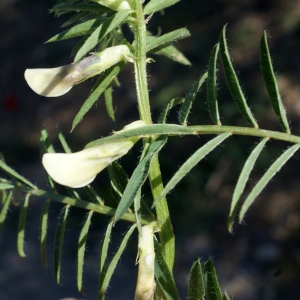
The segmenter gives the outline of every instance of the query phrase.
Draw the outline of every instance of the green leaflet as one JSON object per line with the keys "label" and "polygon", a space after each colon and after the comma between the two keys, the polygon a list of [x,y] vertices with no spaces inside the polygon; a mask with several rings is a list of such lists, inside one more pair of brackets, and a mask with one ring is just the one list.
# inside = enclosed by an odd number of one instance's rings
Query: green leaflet
{"label": "green leaflet", "polygon": [[223,294],[222,300],[230,300],[230,299],[226,292]]}
{"label": "green leaflet", "polygon": [[178,105],[183,103],[185,99],[181,97],[175,97],[177,98],[173,98],[162,110],[158,118],[157,123],[162,123],[162,124],[166,123],[167,115],[170,110],[174,107]]}
{"label": "green leaflet", "polygon": [[182,179],[185,175],[189,173],[191,169],[195,166],[205,157],[216,147],[220,144],[232,134],[230,133],[226,133],[219,135],[210,141],[208,142],[194,153],[179,169],[170,180],[159,197],[155,200],[153,206],[155,205],[173,189]]}
{"label": "green leaflet", "polygon": [[127,62],[123,62],[113,66],[102,73],[100,75],[90,94],[87,99],[84,103],[75,117],[72,124],[72,128],[71,131],[73,131],[76,126],[77,126],[84,116],[90,109],[92,106],[98,99],[111,83],[114,78],[120,71],[124,66]]}
{"label": "green leaflet", "polygon": [[234,191],[233,196],[231,203],[230,212],[228,218],[228,224],[227,224],[229,232],[233,231],[232,230],[232,227],[236,213],[238,204],[241,196],[245,188],[247,182],[249,178],[251,172],[256,162],[256,161],[264,147],[269,138],[265,138],[261,140],[261,141],[252,151],[244,165],[244,166],[240,175]]}
{"label": "green leaflet", "polygon": [[46,242],[47,237],[48,219],[48,217],[49,205],[51,201],[50,199],[47,199],[44,204],[42,211],[40,225],[40,245],[41,259],[44,266],[47,267],[47,258],[46,254],[47,246],[47,240]]}
{"label": "green leaflet", "polygon": [[9,183],[5,183],[1,182],[0,185],[0,190],[14,189],[12,188],[16,187],[14,185]]}
{"label": "green leaflet", "polygon": [[267,40],[267,36],[265,31],[263,37],[261,38],[260,49],[260,56],[261,68],[263,77],[265,84],[271,103],[276,114],[279,119],[280,124],[284,131],[290,134],[290,130],[286,114],[279,91],[277,84],[275,75],[273,69],[270,55]]}
{"label": "green leaflet", "polygon": [[287,162],[300,147],[300,145],[299,144],[295,144],[289,148],[279,157],[277,159],[269,168],[259,181],[252,190],[245,201],[240,211],[239,216],[239,222],[241,222],[242,221],[245,214],[250,206],[265,187],[275,175],[276,173],[280,171],[281,167]]}
{"label": "green leaflet", "polygon": [[190,271],[189,277],[188,292],[188,300],[204,300],[205,293],[205,289],[204,284],[202,272],[200,260],[198,258],[198,260],[194,262]]}
{"label": "green leaflet", "polygon": [[101,293],[101,287],[102,287],[106,272],[106,264],[108,249],[111,237],[111,233],[114,222],[111,220],[107,227],[107,228],[104,239],[102,244],[100,260],[99,281],[99,293]]}
{"label": "green leaflet", "polygon": [[187,119],[190,113],[191,108],[194,100],[202,85],[206,79],[207,77],[207,72],[200,76],[199,78],[194,84],[186,97],[179,111],[178,116],[179,121],[181,124],[186,126],[187,124]]}
{"label": "green leaflet", "polygon": [[181,0],[163,0],[165,1],[159,0],[150,0],[152,1],[148,2],[144,9],[144,14],[147,15],[148,15],[166,8],[171,6],[175,4]]}
{"label": "green leaflet", "polygon": [[115,118],[113,105],[112,90],[112,86],[110,85],[104,92],[105,104],[108,115],[114,122],[115,120]]}
{"label": "green leaflet", "polygon": [[108,19],[106,18],[100,17],[100,18],[89,20],[74,26],[56,35],[49,39],[46,43],[51,42],[55,42],[64,40],[76,37],[83,36],[90,34],[98,27]]}
{"label": "green leaflet", "polygon": [[173,45],[168,45],[162,48],[154,49],[153,51],[149,51],[152,53],[156,55],[162,55],[178,63],[189,66],[191,65],[191,62],[186,58],[184,54],[180,51]]}
{"label": "green leaflet", "polygon": [[254,128],[258,128],[258,124],[256,122],[246,101],[245,97],[243,93],[236,74],[233,67],[230,57],[227,45],[225,33],[226,31],[226,27],[224,27],[221,33],[219,42],[220,48],[220,54],[223,66],[228,87],[232,96],[240,111],[243,116]]}
{"label": "green leaflet", "polygon": [[34,189],[37,189],[37,187],[30,182],[7,165],[6,164],[3,160],[0,159],[0,169],[1,169],[17,180],[21,182]]}
{"label": "green leaflet", "polygon": [[103,280],[102,284],[100,288],[99,294],[97,299],[100,300],[104,300],[104,296],[109,283],[112,276],[119,260],[129,240],[129,239],[136,227],[135,223],[128,231],[124,237],[115,255],[111,261],[108,267]]}
{"label": "green leaflet", "polygon": [[66,224],[67,219],[70,207],[70,205],[65,205],[62,209],[60,213],[58,221],[55,235],[54,248],[54,271],[56,280],[59,285],[60,283],[61,264],[62,254],[62,249],[65,230]]}
{"label": "green leaflet", "polygon": [[79,12],[73,15],[65,22],[61,25],[62,28],[67,27],[79,21],[83,20],[88,21],[86,20],[96,19],[96,17],[94,13],[92,13],[84,11],[85,12]]}
{"label": "green leaflet", "polygon": [[208,299],[209,300],[222,300],[222,294],[218,281],[215,268],[211,259],[209,259],[204,265],[204,274],[206,285],[206,291]]}
{"label": "green leaflet", "polygon": [[217,94],[217,85],[216,81],[217,75],[216,77],[217,67],[217,58],[219,50],[219,44],[215,45],[211,53],[211,54],[208,67],[207,90],[207,100],[209,112],[211,118],[214,124],[219,125],[221,125],[218,107]]}
{"label": "green leaflet", "polygon": [[19,222],[17,240],[17,246],[18,252],[21,257],[25,257],[26,255],[24,249],[25,240],[24,242],[25,236],[25,229],[26,219],[29,202],[30,196],[32,196],[28,193],[25,198],[22,206],[20,211]]}
{"label": "green leaflet", "polygon": [[180,299],[172,273],[171,273],[165,260],[165,259],[161,245],[160,245],[155,236],[154,237],[155,261],[155,276],[156,280],[163,292],[167,300],[180,300]]}
{"label": "green leaflet", "polygon": [[85,253],[87,237],[89,228],[91,223],[91,219],[93,215],[93,211],[91,211],[87,214],[86,215],[86,219],[80,233],[78,244],[77,261],[77,283],[78,291],[82,293],[82,287],[83,269],[84,257]]}
{"label": "green leaflet", "polygon": [[122,24],[129,15],[131,11],[129,10],[122,10],[113,16],[109,18],[96,28],[91,35],[87,38],[82,46],[78,51],[74,59],[74,63],[78,61],[90,51],[109,33],[116,28]]}
{"label": "green leaflet", "polygon": [[4,201],[0,214],[0,231],[6,218],[8,209],[13,195],[13,191],[10,191],[7,195]]}
{"label": "green leaflet", "polygon": [[166,46],[167,44],[172,42],[176,40],[183,39],[189,37],[190,35],[189,31],[185,28],[181,28],[168,33],[163,35],[159,37],[149,36],[146,38],[147,42],[147,52],[159,48]]}
{"label": "green leaflet", "polygon": [[166,142],[167,138],[166,136],[161,136],[151,144],[148,150],[147,155],[143,158],[135,169],[126,187],[121,200],[116,210],[114,218],[115,222],[119,220],[131,205],[145,181],[148,175],[149,170],[151,162],[154,156],[157,155]]}

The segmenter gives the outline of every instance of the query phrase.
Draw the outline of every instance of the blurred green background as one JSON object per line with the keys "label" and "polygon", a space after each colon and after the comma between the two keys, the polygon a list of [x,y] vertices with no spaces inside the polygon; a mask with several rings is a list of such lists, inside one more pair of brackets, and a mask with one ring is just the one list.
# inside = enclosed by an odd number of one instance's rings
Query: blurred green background
{"label": "blurred green background", "polygon": [[[176,238],[177,251],[175,265],[175,276],[183,300],[187,295],[188,273],[193,261],[199,258],[206,260],[211,256],[214,260],[221,285],[232,299],[254,300],[300,299],[300,194],[299,153],[295,155],[277,175],[250,209],[243,225],[235,224],[233,235],[226,231],[226,220],[234,187],[244,162],[258,140],[250,137],[231,137],[225,144],[214,151],[187,176],[168,197]],[[68,94],[58,98],[44,98],[35,94],[27,85],[23,75],[26,68],[55,67],[73,62],[70,53],[77,40],[73,39],[57,43],[44,44],[46,40],[62,30],[60,26],[70,15],[56,19],[48,11],[56,1],[24,0],[0,0],[0,150],[7,163],[40,187],[47,188],[39,155],[39,137],[41,128],[47,128],[52,142],[59,148],[56,133],[57,127],[63,132],[73,151],[77,151],[94,139],[105,136],[138,118],[133,77],[133,67],[129,63],[119,76],[121,87],[114,89],[114,102],[116,122],[111,121],[107,115],[102,97],[75,130],[70,134],[71,122],[92,88],[95,78],[73,88]],[[154,121],[162,106],[175,96],[184,96],[198,77],[205,72],[211,50],[216,43],[223,26],[227,24],[227,36],[231,56],[251,108],[261,128],[276,130],[280,128],[266,95],[259,66],[259,41],[265,29],[269,35],[269,44],[281,94],[286,108],[293,134],[300,134],[300,87],[299,83],[300,71],[299,53],[300,47],[300,2],[292,0],[254,1],[181,0],[177,5],[153,16],[147,28],[156,36],[184,26],[192,33],[192,37],[175,44],[193,62],[191,67],[182,66],[162,57],[155,57],[156,62],[149,65],[149,87]],[[57,299],[68,297],[95,299],[97,294],[99,249],[108,219],[101,216],[94,216],[88,244],[86,259],[84,284],[86,295],[80,295],[76,290],[76,243],[85,212],[73,208],[67,227],[62,266],[62,287],[55,283],[52,265],[53,238],[60,205],[52,202],[48,247],[49,264],[48,269],[43,268],[39,255],[38,240],[39,219],[44,199],[32,198],[28,214],[26,232],[26,258],[17,257],[16,238],[19,207],[12,207],[0,236],[0,300]],[[119,265],[111,283],[107,299],[133,299],[137,268],[135,264],[136,248],[136,237],[134,237]],[[194,137],[170,138],[169,143],[161,153],[161,166],[165,184],[180,165],[210,137]],[[222,124],[246,126],[230,96],[220,65],[218,95]],[[248,189],[254,185],[268,167],[288,145],[283,143],[272,141],[265,148],[251,177]],[[206,104],[205,86],[198,95],[189,120],[190,124],[211,124]],[[93,184],[104,198],[109,197],[108,182],[108,172],[104,170]],[[128,224],[119,222],[116,226],[111,246],[113,254]],[[133,157],[140,152],[137,146],[129,155],[120,160],[130,175],[136,163]],[[177,122],[177,114],[175,109],[169,116],[169,122]],[[23,195],[15,195],[15,202],[21,201]]]}

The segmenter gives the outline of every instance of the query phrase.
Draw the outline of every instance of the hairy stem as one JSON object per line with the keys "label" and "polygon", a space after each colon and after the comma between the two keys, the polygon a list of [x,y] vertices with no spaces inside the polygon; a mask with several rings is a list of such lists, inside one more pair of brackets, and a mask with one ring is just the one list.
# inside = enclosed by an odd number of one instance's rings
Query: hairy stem
{"label": "hairy stem", "polygon": [[[135,45],[136,49],[135,53],[136,59],[134,64],[137,95],[137,99],[139,108],[140,118],[148,124],[152,124],[147,80],[146,65],[147,64],[146,57],[146,27],[141,0],[135,0],[136,15],[135,38]],[[161,227],[160,235],[160,239],[164,252],[166,261],[170,269],[172,271],[175,253],[175,241],[166,198],[164,198],[156,207],[157,220]],[[152,162],[149,174],[149,178],[154,200],[162,191],[163,187],[158,157],[156,157]]]}

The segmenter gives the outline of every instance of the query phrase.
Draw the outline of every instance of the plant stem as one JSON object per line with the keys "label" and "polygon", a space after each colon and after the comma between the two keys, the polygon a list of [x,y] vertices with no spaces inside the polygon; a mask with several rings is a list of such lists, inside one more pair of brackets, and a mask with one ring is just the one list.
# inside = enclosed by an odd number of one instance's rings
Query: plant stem
{"label": "plant stem", "polygon": [[[147,61],[146,60],[146,24],[143,12],[141,0],[135,0],[136,16],[135,39],[135,55],[136,57],[134,65],[137,96],[140,118],[147,124],[152,124],[148,88],[146,68]],[[175,253],[175,240],[167,203],[166,198],[164,198],[156,207],[157,220],[161,227],[160,236],[160,241],[163,248],[166,261],[170,270],[172,271]],[[154,200],[163,190],[163,186],[158,157],[155,157],[152,162],[149,173],[149,178]],[[147,146],[147,142],[145,142],[145,146]]]}

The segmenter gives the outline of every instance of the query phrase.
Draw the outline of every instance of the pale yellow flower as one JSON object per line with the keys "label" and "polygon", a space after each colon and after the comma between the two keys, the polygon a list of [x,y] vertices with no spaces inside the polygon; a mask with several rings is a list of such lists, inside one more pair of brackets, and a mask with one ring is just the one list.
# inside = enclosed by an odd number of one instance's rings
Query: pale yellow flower
{"label": "pale yellow flower", "polygon": [[110,47],[101,52],[97,52],[75,63],[55,68],[46,69],[27,69],[24,75],[27,82],[33,91],[40,95],[48,97],[55,97],[63,95],[69,91],[73,86],[85,80],[102,72],[121,61],[126,60],[133,62],[133,57],[129,49],[126,45],[119,45],[117,46]]}
{"label": "pale yellow flower", "polygon": [[[69,187],[78,188],[85,186],[93,181],[97,174],[105,168],[112,162],[118,159],[127,153],[140,138],[138,135],[137,137],[125,138],[118,141],[91,147],[75,153],[48,153],[43,155],[42,162],[45,169],[52,179],[58,183]],[[119,132],[147,125],[143,121],[139,120],[132,123],[126,126]]]}

